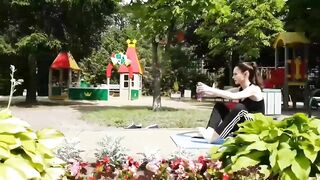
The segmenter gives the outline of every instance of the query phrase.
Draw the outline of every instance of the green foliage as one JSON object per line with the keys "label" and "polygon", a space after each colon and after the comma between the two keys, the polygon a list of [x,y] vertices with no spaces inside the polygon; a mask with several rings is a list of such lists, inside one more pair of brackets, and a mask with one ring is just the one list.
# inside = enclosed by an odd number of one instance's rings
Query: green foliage
{"label": "green foliage", "polygon": [[197,31],[201,34],[210,39],[209,46],[213,54],[221,54],[228,55],[232,52],[236,52],[240,55],[246,58],[255,58],[259,57],[260,48],[266,46],[270,46],[270,41],[272,37],[272,34],[283,30],[283,24],[279,16],[280,16],[285,4],[284,0],[261,1],[257,0],[238,0],[236,1],[220,0],[213,2],[204,18],[205,22],[200,27]]}
{"label": "green foliage", "polygon": [[9,43],[7,43],[4,37],[0,35],[0,54],[13,54],[15,51],[11,46]]}
{"label": "green foliage", "polygon": [[91,55],[91,56],[88,57],[83,59],[79,64],[79,65],[82,70],[82,76],[86,82],[88,82],[92,84],[98,84],[105,83],[104,80],[106,79],[105,70],[106,72],[107,62],[109,61],[106,60],[108,56],[108,53],[104,50],[100,50],[98,51],[93,51]]}
{"label": "green foliage", "polygon": [[40,49],[42,49],[57,50],[61,49],[61,43],[60,41],[49,37],[44,33],[32,33],[32,34],[25,36],[19,40],[16,44],[17,48],[17,51],[19,51],[27,53],[35,53]]}
{"label": "green foliage", "polygon": [[63,166],[64,162],[54,156],[52,149],[58,145],[63,138],[63,134],[55,130],[49,129],[45,129],[35,132],[32,131],[29,124],[17,118],[13,118],[9,110],[4,110],[0,112],[0,179],[57,179],[64,174],[64,170]]}
{"label": "green foliage", "polygon": [[265,175],[264,178],[268,178],[270,175],[284,179],[308,179],[308,177],[315,177],[320,171],[318,164],[320,163],[320,145],[319,141],[320,135],[320,119],[308,119],[305,114],[298,113],[281,121],[275,121],[270,117],[266,117],[261,114],[256,114],[253,121],[247,121],[239,125],[240,127],[235,138],[229,138],[219,149],[213,150],[212,157],[215,158],[219,158],[223,161],[223,165],[226,171],[231,172],[236,172],[244,168],[255,166],[260,167]]}
{"label": "green foliage", "polygon": [[[101,33],[110,23],[109,18],[118,8],[119,0],[88,0],[84,1],[74,0],[9,0],[0,2],[0,54],[14,54],[15,58],[20,60],[30,61],[27,63],[20,63],[24,66],[28,66],[28,75],[24,78],[27,83],[27,91],[26,102],[35,102],[37,89],[36,71],[37,65],[43,63],[35,63],[42,60],[46,57],[55,57],[60,50],[70,51],[77,61],[91,54],[92,50],[99,45],[99,38]],[[40,73],[46,71],[39,71]]]}

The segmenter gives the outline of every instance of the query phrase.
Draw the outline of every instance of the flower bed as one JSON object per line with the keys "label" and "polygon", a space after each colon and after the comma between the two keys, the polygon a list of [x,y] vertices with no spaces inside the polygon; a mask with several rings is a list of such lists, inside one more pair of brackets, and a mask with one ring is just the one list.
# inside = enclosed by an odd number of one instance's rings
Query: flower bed
{"label": "flower bed", "polygon": [[228,179],[228,175],[223,173],[222,162],[214,160],[201,156],[196,160],[192,160],[184,158],[179,157],[171,159],[155,159],[149,162],[145,161],[139,162],[135,160],[131,157],[128,157],[124,163],[119,166],[113,166],[111,162],[109,157],[105,157],[102,159],[94,163],[87,163],[75,161],[67,167],[68,172],[67,177],[70,179],[107,179]]}
{"label": "flower bed", "polygon": [[[240,129],[236,132],[237,136],[232,138],[228,138],[221,147],[212,149],[209,157],[201,156],[196,159],[186,156],[175,156],[167,159],[155,158],[145,158],[139,161],[125,155],[118,150],[112,150],[113,145],[95,155],[99,159],[94,163],[84,163],[80,161],[75,161],[68,166],[69,178],[78,179],[84,178],[97,179],[221,179],[225,180],[230,179],[289,179],[306,180],[312,177],[319,178],[320,168],[320,158],[319,154],[320,150],[320,119],[310,119],[304,114],[298,113],[281,121],[274,121],[271,117],[266,117],[260,114],[256,114],[253,121],[247,121],[239,125]],[[118,152],[117,158],[110,152]],[[113,143],[105,143],[104,145],[109,144]]]}

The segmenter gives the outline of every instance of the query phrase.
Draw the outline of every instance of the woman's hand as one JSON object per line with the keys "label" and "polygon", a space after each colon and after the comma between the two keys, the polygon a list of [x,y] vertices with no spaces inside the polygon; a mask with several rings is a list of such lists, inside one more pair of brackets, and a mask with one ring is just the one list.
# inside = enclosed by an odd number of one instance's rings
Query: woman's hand
{"label": "woman's hand", "polygon": [[213,88],[201,82],[198,82],[196,90],[196,92],[202,94],[204,96],[216,96],[216,94],[214,90],[217,88]]}

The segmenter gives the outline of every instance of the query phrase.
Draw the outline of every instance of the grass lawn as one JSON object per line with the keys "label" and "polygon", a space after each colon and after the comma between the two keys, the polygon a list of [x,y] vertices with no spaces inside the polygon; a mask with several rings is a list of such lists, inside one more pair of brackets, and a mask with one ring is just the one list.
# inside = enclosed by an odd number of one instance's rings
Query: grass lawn
{"label": "grass lawn", "polygon": [[120,127],[126,127],[134,122],[136,124],[142,124],[142,128],[153,124],[158,124],[162,128],[193,128],[201,126],[205,127],[209,119],[211,111],[207,110],[182,110],[166,108],[159,112],[153,112],[150,108],[146,107],[138,107],[126,106],[124,107],[96,107],[92,108],[88,107],[79,109],[82,114],[82,120],[90,121],[109,126]]}

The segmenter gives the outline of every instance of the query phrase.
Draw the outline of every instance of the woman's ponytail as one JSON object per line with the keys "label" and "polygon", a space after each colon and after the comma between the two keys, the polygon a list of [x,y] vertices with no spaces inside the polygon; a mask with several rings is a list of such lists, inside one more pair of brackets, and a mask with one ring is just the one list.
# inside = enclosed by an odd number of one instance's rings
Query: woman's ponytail
{"label": "woman's ponytail", "polygon": [[254,74],[253,80],[254,82],[253,83],[258,86],[262,89],[263,88],[262,77],[261,77],[256,63],[254,62],[252,62],[251,65],[253,69],[253,76]]}

